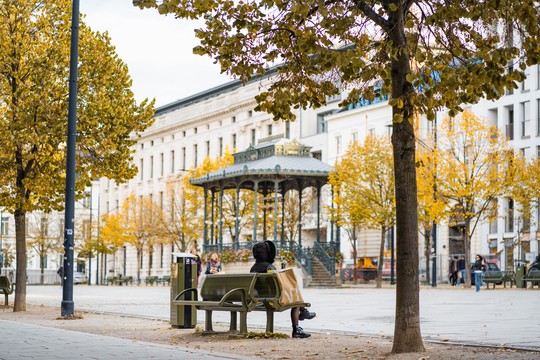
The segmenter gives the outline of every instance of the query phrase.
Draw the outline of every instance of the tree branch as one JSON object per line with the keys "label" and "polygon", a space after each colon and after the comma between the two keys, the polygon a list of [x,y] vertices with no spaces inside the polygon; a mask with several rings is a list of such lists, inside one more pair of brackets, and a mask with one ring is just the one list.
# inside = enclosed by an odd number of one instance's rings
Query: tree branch
{"label": "tree branch", "polygon": [[373,21],[382,28],[385,32],[389,32],[391,28],[391,23],[386,19],[385,19],[377,14],[365,1],[361,0],[353,0],[353,2],[357,7],[358,9],[364,13],[364,15]]}

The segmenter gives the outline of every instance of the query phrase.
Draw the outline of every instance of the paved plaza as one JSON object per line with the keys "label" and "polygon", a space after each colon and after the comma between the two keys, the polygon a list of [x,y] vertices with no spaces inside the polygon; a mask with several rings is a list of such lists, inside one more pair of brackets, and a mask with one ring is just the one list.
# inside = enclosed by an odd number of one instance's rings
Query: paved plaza
{"label": "paved plaza", "polygon": [[[441,287],[436,288],[422,287],[421,292],[421,328],[423,337],[429,340],[464,344],[511,347],[515,348],[540,350],[540,343],[537,332],[540,327],[540,291],[531,289],[504,289],[488,290],[484,289],[477,293],[472,289]],[[371,287],[355,288],[323,289],[304,289],[304,298],[312,304],[312,310],[317,312],[317,317],[303,324],[304,328],[311,332],[382,335],[393,336],[395,308],[395,288],[375,289]],[[170,288],[165,286],[93,286],[77,285],[74,289],[75,310],[85,310],[158,319],[169,319]],[[28,286],[27,291],[27,300],[29,304],[56,306],[60,308],[62,292],[59,286]],[[290,327],[289,313],[278,313],[275,317],[275,331],[289,332]],[[248,315],[248,329],[264,329],[265,314],[257,312]],[[228,313],[216,312],[213,317],[215,321],[228,322]],[[204,320],[204,312],[198,312],[198,322],[202,324]]]}
{"label": "paved plaza", "polygon": [[0,355],[0,360],[29,359],[59,360],[66,359],[98,360],[109,359],[129,359],[133,360],[156,359],[178,359],[211,360],[225,359],[236,360],[250,360],[254,358],[215,352],[210,352],[175,346],[170,346],[152,343],[138,342],[112,337],[38,326],[9,321],[0,321],[0,336],[3,345],[9,344],[9,346],[3,346]]}

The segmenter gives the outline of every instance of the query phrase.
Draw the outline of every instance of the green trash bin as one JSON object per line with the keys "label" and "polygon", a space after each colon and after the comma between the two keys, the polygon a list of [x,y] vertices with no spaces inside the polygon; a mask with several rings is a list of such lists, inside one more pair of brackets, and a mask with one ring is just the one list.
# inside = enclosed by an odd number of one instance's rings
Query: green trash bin
{"label": "green trash bin", "polygon": [[[197,322],[197,317],[196,308],[193,306],[176,305],[172,303],[173,299],[183,290],[197,287],[197,263],[191,260],[196,258],[195,256],[189,253],[172,253],[173,257],[171,265],[171,290],[170,321],[172,328],[194,328]],[[192,293],[186,294],[186,300],[196,300],[192,298]]]}
{"label": "green trash bin", "polygon": [[525,265],[518,265],[516,269],[515,279],[517,288],[524,288],[526,287],[526,283],[524,279],[525,275],[525,269],[526,269]]}

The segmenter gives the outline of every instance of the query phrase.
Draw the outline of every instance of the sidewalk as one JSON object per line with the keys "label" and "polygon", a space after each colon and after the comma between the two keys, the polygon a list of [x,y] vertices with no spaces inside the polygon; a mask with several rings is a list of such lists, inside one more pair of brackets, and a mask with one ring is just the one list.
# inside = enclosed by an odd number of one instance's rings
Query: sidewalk
{"label": "sidewalk", "polygon": [[66,359],[97,360],[102,359],[128,359],[132,360],[161,359],[181,359],[214,360],[220,359],[243,360],[251,360],[256,358],[238,355],[204,351],[182,347],[127,340],[108,336],[104,336],[26,324],[18,322],[0,320],[0,336],[2,347],[0,355],[0,360],[31,359],[55,360]]}

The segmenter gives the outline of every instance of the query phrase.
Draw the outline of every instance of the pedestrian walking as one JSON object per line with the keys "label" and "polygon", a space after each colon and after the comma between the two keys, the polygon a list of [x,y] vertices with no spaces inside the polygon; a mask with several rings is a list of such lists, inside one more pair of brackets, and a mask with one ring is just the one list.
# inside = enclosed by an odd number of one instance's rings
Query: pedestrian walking
{"label": "pedestrian walking", "polygon": [[476,292],[480,292],[480,287],[482,283],[483,279],[483,273],[486,269],[486,264],[484,259],[481,255],[477,254],[476,256],[476,260],[472,267],[473,271],[474,271]]}
{"label": "pedestrian walking", "polygon": [[457,283],[458,287],[462,282],[463,284],[465,283],[466,275],[466,267],[465,256],[462,255],[458,261],[457,263],[458,271],[458,279]]}

